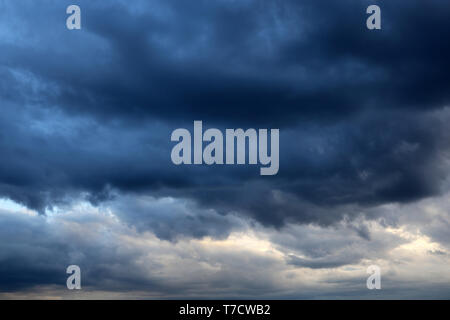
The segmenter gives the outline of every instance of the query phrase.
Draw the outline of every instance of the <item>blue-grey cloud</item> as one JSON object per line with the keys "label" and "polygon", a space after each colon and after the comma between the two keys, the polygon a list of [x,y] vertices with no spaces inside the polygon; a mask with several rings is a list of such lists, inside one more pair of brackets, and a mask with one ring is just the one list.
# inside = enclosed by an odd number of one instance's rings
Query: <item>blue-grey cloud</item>
{"label": "blue-grey cloud", "polygon": [[[435,199],[448,191],[450,79],[448,75],[450,50],[448,42],[450,5],[442,0],[413,0],[399,4],[386,1],[281,1],[252,0],[246,1],[120,1],[96,2],[80,0],[77,4],[82,8],[82,31],[68,31],[65,27],[67,1],[25,1],[1,3],[0,23],[0,198],[8,198],[42,214],[86,200],[97,207],[110,206],[119,220],[142,236],[150,233],[174,243],[203,238],[226,239],[233,231],[264,226],[283,232],[297,224],[334,228],[342,224],[370,249],[385,253],[386,243],[374,245],[373,230],[360,217],[394,229],[397,225],[420,226],[425,235],[445,247],[449,243],[446,219],[397,218],[398,210],[388,211],[383,204],[407,206],[423,199]],[[280,128],[280,171],[276,176],[260,177],[257,166],[174,166],[170,159],[170,132],[179,127],[191,128],[194,120],[203,120],[205,128]],[[42,249],[41,256],[28,255],[29,249],[6,243],[0,278],[7,289],[59,283],[62,276],[55,273],[69,258],[70,244],[58,238],[57,232],[37,217],[32,228],[27,220],[4,216],[0,236],[5,241],[14,237],[24,247],[35,237]],[[305,241],[304,246],[298,244],[299,234],[271,238],[273,242],[287,248],[285,260],[292,267],[325,269],[359,263],[368,256],[363,252],[340,251],[330,242]],[[167,293],[155,277],[142,282],[142,270],[131,263],[136,275],[123,276],[122,269],[107,268],[97,261],[87,268],[92,275],[108,274],[116,280],[108,288],[129,288],[147,282]],[[365,27],[366,7],[375,2],[382,7],[383,30],[369,32]],[[139,261],[141,252],[115,256],[113,248],[102,257],[113,265],[125,260]],[[93,261],[102,247],[79,246]],[[211,282],[223,284],[232,267]],[[265,289],[272,288],[270,281],[263,284]],[[429,252],[447,252],[440,247]],[[343,239],[336,244],[351,245]],[[24,232],[31,227],[33,237]]]}

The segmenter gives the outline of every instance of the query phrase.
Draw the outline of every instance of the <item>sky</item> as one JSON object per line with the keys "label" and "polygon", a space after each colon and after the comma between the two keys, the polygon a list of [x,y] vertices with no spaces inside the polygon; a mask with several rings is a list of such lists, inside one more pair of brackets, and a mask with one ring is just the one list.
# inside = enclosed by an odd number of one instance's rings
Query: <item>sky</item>
{"label": "sky", "polygon": [[[450,299],[450,126],[450,43],[450,3],[445,0],[380,1],[376,0],[315,1],[311,0],[166,0],[102,1],[0,0],[0,299],[231,299]],[[256,165],[174,165],[171,160],[171,133],[178,128],[192,129],[195,120],[203,121],[204,128],[276,128],[280,130],[280,166],[277,175],[261,176]],[[81,8],[82,30],[66,29],[66,8],[73,3]],[[367,6],[375,4],[381,6],[382,30],[367,30]],[[80,265],[82,290],[66,289],[66,267]],[[365,284],[371,264],[381,267],[381,290],[368,290]]]}

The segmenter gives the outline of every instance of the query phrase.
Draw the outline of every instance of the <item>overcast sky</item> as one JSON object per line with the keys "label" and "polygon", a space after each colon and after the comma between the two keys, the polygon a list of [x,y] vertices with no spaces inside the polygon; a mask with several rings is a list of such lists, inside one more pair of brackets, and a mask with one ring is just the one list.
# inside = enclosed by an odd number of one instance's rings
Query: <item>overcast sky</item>
{"label": "overcast sky", "polygon": [[[0,0],[0,298],[292,298],[297,299],[384,298],[450,298],[450,126],[450,3],[445,0],[373,1],[300,0],[90,1]],[[193,131],[193,120],[202,120],[204,128],[280,128],[280,169],[276,176],[259,176],[259,166],[175,166],[171,160],[171,131],[182,127]],[[366,27],[366,7],[377,3],[382,9],[382,30],[369,31]],[[82,271],[82,291],[66,290],[66,266],[78,264]],[[82,30],[66,29],[66,7],[72,3],[81,6]],[[367,269],[372,263],[381,267],[382,290],[366,289]]]}

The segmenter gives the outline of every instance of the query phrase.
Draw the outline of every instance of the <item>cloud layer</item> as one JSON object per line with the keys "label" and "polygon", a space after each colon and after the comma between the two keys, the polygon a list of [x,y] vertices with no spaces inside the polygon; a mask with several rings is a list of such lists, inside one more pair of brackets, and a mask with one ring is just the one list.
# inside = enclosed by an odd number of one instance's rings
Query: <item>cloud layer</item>
{"label": "cloud layer", "polygon": [[[31,295],[38,290],[59,296],[58,284],[64,283],[65,274],[58,273],[70,262],[84,264],[91,294],[117,294],[130,289],[136,297],[204,296],[251,297],[274,293],[274,297],[317,297],[360,296],[360,278],[366,274],[363,266],[370,262],[384,264],[392,285],[388,297],[408,296],[404,288],[420,286],[425,297],[444,297],[449,274],[441,269],[448,261],[448,207],[445,201],[448,194],[450,97],[449,32],[450,4],[439,0],[393,3],[386,1],[229,1],[139,1],[77,2],[82,10],[82,31],[68,31],[65,27],[67,1],[0,1],[0,198],[4,198],[0,236],[4,242],[0,257],[0,292]],[[260,177],[257,166],[174,166],[170,159],[170,133],[181,126],[192,130],[193,120],[202,120],[206,128],[280,128],[280,172],[274,177]],[[375,2],[381,6],[383,30],[372,32],[365,29],[366,7]],[[399,271],[397,262],[414,271],[432,270],[445,275],[440,285],[413,275],[413,271]],[[16,206],[25,206],[31,214],[16,213]],[[239,238],[249,246],[239,249]],[[417,260],[411,254],[422,249]]]}

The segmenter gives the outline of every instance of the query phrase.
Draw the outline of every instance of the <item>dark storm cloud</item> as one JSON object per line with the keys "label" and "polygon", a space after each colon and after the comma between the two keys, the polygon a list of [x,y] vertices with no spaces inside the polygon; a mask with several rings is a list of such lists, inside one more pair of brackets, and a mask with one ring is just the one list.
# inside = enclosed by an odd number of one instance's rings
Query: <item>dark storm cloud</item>
{"label": "dark storm cloud", "polygon": [[[42,298],[52,294],[48,287],[58,290],[53,296],[67,295],[71,298],[97,291],[102,293],[101,298],[116,293],[121,294],[121,298],[128,299],[137,296],[141,298],[200,297],[227,295],[231,297],[264,295],[277,289],[277,268],[281,267],[275,259],[240,248],[234,250],[222,245],[221,250],[211,251],[207,244],[175,243],[159,240],[152,236],[143,237],[124,225],[113,216],[87,209],[78,212],[76,208],[65,208],[65,212],[49,219],[42,216],[0,210],[0,295],[19,291],[25,293],[29,290],[37,290]],[[78,265],[81,269],[81,291],[75,292],[66,289],[66,267],[72,264]]]}
{"label": "dark storm cloud", "polygon": [[[309,225],[291,225],[280,233],[270,228],[261,233],[263,239],[252,238],[259,246],[238,237],[216,242],[212,240],[170,242],[160,240],[148,233],[140,234],[133,228],[129,228],[107,211],[119,209],[117,206],[106,207],[106,211],[84,204],[78,204],[46,217],[27,213],[0,210],[0,297],[25,297],[34,291],[37,298],[51,297],[82,298],[192,298],[286,298],[307,299],[323,297],[374,298],[373,293],[365,288],[367,261],[383,263],[383,289],[379,294],[379,298],[448,298],[448,287],[447,252],[442,250],[424,251],[412,250],[406,257],[401,254],[403,244],[414,245],[416,239],[406,239],[380,228],[370,228],[373,233],[371,241],[367,241],[351,230],[353,226],[360,228],[364,221],[344,223],[337,227],[325,228]],[[77,292],[67,290],[65,284],[67,275],[64,270],[70,264],[80,265],[82,272],[82,290]],[[449,215],[420,211],[420,217],[438,224]],[[419,207],[412,205],[408,210],[396,210],[398,216],[408,219]],[[180,202],[172,202],[172,209],[179,207]],[[137,197],[133,203],[141,204],[142,198]],[[160,206],[162,201],[158,200],[152,205]],[[265,246],[270,238],[270,250]],[[250,230],[259,234],[258,227]],[[135,228],[140,228],[136,218]]]}
{"label": "dark storm cloud", "polygon": [[[448,18],[450,7],[446,1],[409,1],[398,5],[382,1],[383,31],[369,32],[365,27],[365,9],[372,1],[337,2],[297,1],[256,1],[136,2],[132,4],[118,1],[98,3],[80,1],[83,17],[83,30],[70,32],[64,28],[66,1],[23,2],[7,4],[2,12],[0,52],[0,92],[2,112],[0,116],[0,194],[40,211],[83,194],[96,205],[110,198],[115,191],[193,199],[204,210],[213,209],[220,214],[235,213],[249,216],[267,225],[282,226],[286,221],[331,224],[345,216],[355,216],[361,207],[389,202],[409,202],[438,193],[446,170],[442,159],[448,146],[447,129],[448,110],[437,110],[449,104],[449,65]],[[175,167],[170,161],[170,131],[181,126],[191,128],[193,120],[203,120],[208,127],[277,127],[281,129],[280,173],[275,177],[260,178],[255,167]],[[152,230],[171,224],[150,220],[143,225]],[[223,220],[209,217],[205,223],[208,229]],[[160,237],[169,238],[175,236],[162,227]],[[202,236],[206,232],[194,228],[189,235]]]}
{"label": "dark storm cloud", "polygon": [[361,257],[349,254],[345,256],[332,259],[328,259],[324,258],[311,260],[305,259],[291,255],[289,258],[289,263],[298,267],[303,267],[316,269],[327,268],[335,268],[346,265],[351,264],[358,263],[361,259]]}
{"label": "dark storm cloud", "polygon": [[182,237],[193,238],[202,238],[208,236],[219,239],[226,238],[229,234],[231,230],[241,229],[245,226],[242,221],[232,216],[224,216],[217,213],[212,210],[201,210],[189,201],[167,198],[158,200],[147,197],[138,198],[132,197],[123,197],[118,201],[111,205],[115,213],[121,220],[130,225],[135,227],[139,232],[151,231],[159,238],[165,240],[177,240]]}
{"label": "dark storm cloud", "polygon": [[[27,216],[23,214],[0,211],[0,292],[7,292],[39,286],[54,285],[65,288],[67,278],[66,267],[72,264],[79,265],[83,273],[83,280],[82,285],[88,287],[95,287],[100,290],[135,289],[145,287],[157,291],[162,288],[157,279],[145,278],[143,267],[152,267],[152,263],[140,267],[136,262],[143,253],[137,249],[124,246],[115,237],[117,232],[105,216],[96,216],[80,213],[77,217],[67,216],[61,221],[48,221],[42,216]],[[78,227],[84,232],[81,236],[77,231]],[[170,285],[166,285],[165,290],[171,291]],[[101,239],[109,239],[105,244]]]}

